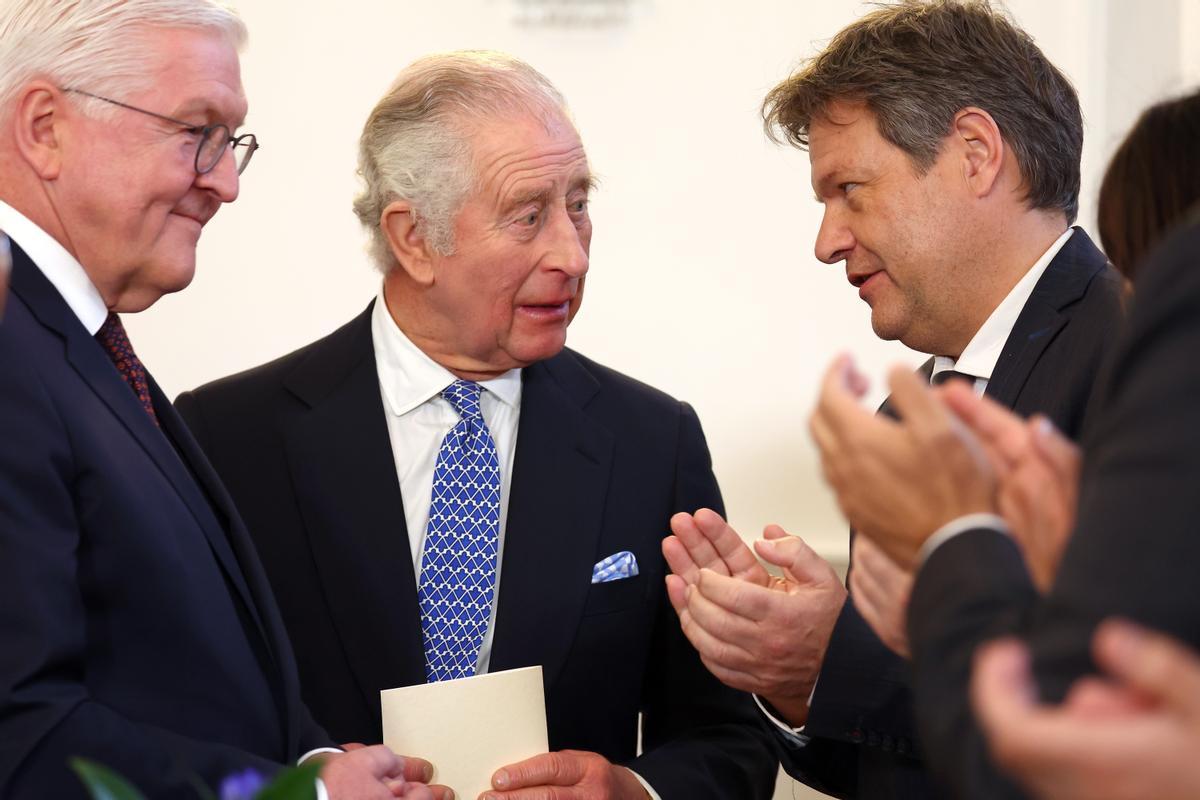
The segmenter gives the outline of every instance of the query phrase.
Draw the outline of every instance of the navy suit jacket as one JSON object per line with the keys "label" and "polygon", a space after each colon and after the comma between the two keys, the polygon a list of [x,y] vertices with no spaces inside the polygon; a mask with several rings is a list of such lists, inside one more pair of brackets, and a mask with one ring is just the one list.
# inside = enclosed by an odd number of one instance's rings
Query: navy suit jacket
{"label": "navy suit jacket", "polygon": [[83,797],[83,787],[66,766],[70,756],[88,757],[119,771],[152,797],[186,797],[196,776],[213,786],[226,774],[252,766],[268,773],[328,740],[301,703],[292,652],[254,550],[226,492],[175,411],[152,381],[151,391],[162,429],[155,426],[105,353],[38,268],[14,245],[12,293],[0,331],[0,700],[0,796],[7,798]]}
{"label": "navy suit jacket", "polygon": [[1200,648],[1200,581],[1195,580],[1200,544],[1195,528],[1200,515],[1200,428],[1195,419],[1200,377],[1195,354],[1200,346],[1200,222],[1199,218],[1166,240],[1140,271],[1126,334],[1114,348],[1113,361],[1098,389],[1094,417],[1086,432],[1077,521],[1052,588],[1044,598],[1035,591],[1011,536],[985,529],[965,532],[937,548],[917,575],[909,611],[910,640],[913,646],[918,719],[933,770],[958,797],[985,800],[1025,796],[1011,783],[999,776],[973,723],[968,696],[973,651],[981,641],[1004,634],[1028,637],[1043,701],[1059,703],[1079,676],[1096,672],[1089,645],[1096,625],[1105,617],[1120,616],[1166,632],[1195,648]]}
{"label": "navy suit jacket", "polygon": [[[812,741],[804,748],[784,750],[783,766],[798,779],[835,796],[879,799],[917,800],[941,795],[922,765],[912,706],[910,665],[883,644],[857,612],[850,598],[842,611],[830,641],[805,728]],[[1069,437],[1077,438],[1083,428],[1103,363],[1123,325],[1123,281],[1083,231],[1078,228],[1040,277],[1005,343],[985,392],[990,398],[1022,415],[1045,414]],[[932,370],[932,361],[922,369]]]}
{"label": "navy suit jacket", "polygon": [[[594,751],[636,770],[666,799],[770,797],[777,766],[748,696],[724,688],[706,671],[684,637],[665,595],[662,544],[672,513],[706,506],[723,510],[700,424],[690,407],[570,351],[524,369],[523,388],[490,669],[501,670],[539,664],[544,668],[550,747]],[[368,310],[338,331],[283,359],[180,396],[177,405],[245,514],[297,648],[305,695],[318,720],[339,740],[379,741],[381,733],[379,690],[426,681],[413,561],[376,368]],[[641,572],[634,578],[591,585],[593,564],[623,549],[635,553]],[[644,756],[636,757],[639,711],[644,715]]]}

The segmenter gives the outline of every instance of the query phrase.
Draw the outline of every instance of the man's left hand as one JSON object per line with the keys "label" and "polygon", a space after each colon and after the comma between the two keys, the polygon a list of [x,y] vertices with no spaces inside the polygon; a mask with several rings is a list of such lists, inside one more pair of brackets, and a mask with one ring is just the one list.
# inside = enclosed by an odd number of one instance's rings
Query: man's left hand
{"label": "man's left hand", "polygon": [[501,768],[493,775],[492,782],[494,789],[481,795],[479,800],[646,800],[649,796],[642,784],[629,769],[612,763],[597,753],[567,750],[542,754]]}
{"label": "man's left hand", "polygon": [[824,474],[837,496],[840,507],[855,530],[872,538],[889,557],[904,569],[913,567],[919,548],[931,534],[950,521],[972,513],[994,512],[995,479],[989,459],[981,443],[937,398],[917,375],[904,368],[893,369],[889,376],[892,403],[903,423],[873,414],[859,403],[867,384],[847,356],[838,357],[825,375],[818,405],[810,421],[810,429],[821,452]]}

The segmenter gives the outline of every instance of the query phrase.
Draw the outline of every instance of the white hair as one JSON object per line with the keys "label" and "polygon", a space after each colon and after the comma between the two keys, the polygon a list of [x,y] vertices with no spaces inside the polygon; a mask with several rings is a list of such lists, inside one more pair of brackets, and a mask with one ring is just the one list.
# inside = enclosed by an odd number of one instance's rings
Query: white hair
{"label": "white hair", "polygon": [[413,205],[415,220],[433,250],[446,256],[454,251],[453,222],[476,179],[470,132],[488,121],[532,114],[546,124],[570,119],[564,98],[543,74],[513,56],[491,51],[459,51],[425,56],[404,69],[372,111],[364,127],[359,146],[359,173],[366,187],[354,202],[354,211],[371,236],[370,253],[377,267],[386,274],[398,265],[380,225],[384,208],[398,199]]}
{"label": "white hair", "polygon": [[[63,88],[77,88],[118,99],[149,89],[155,78],[145,65],[145,35],[155,29],[203,29],[218,33],[240,52],[248,36],[244,23],[223,0],[0,0],[0,119],[8,115],[15,94],[30,80],[44,78]],[[111,113],[111,107],[91,100],[95,115]]]}

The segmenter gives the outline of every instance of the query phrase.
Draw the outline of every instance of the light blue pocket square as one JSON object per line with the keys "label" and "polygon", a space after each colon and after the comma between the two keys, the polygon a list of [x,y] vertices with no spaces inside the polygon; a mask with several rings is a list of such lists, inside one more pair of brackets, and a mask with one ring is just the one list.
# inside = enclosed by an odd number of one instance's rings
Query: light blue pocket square
{"label": "light blue pocket square", "polygon": [[594,565],[591,584],[604,583],[633,577],[639,574],[636,556],[630,551],[621,551],[605,558]]}

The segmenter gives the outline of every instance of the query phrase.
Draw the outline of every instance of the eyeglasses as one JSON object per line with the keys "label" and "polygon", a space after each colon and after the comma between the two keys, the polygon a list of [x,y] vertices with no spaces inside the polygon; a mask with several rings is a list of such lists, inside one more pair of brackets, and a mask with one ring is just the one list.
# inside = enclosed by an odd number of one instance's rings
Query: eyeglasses
{"label": "eyeglasses", "polygon": [[223,124],[198,126],[164,115],[78,89],[67,88],[62,91],[81,95],[156,118],[180,126],[184,132],[199,137],[194,165],[197,175],[203,175],[209,173],[218,165],[227,148],[232,150],[238,174],[243,173],[250,162],[253,155],[259,146],[254,134],[247,133],[234,137],[227,126]]}

